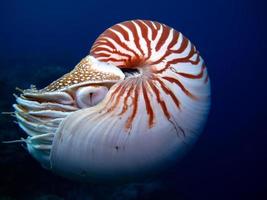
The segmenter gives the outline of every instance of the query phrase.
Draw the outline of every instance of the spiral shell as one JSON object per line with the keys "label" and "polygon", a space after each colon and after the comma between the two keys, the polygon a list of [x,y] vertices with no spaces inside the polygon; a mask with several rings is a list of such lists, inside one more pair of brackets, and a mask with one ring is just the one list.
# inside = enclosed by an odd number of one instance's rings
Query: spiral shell
{"label": "spiral shell", "polygon": [[100,35],[91,48],[90,55],[86,57],[70,72],[41,90],[31,89],[25,90],[14,105],[19,124],[28,133],[27,145],[31,154],[46,167],[61,175],[81,180],[110,180],[131,179],[157,172],[175,163],[195,141],[203,128],[210,107],[210,83],[204,62],[193,44],[182,34],[163,24],[156,22],[144,20],[134,20],[116,24]]}

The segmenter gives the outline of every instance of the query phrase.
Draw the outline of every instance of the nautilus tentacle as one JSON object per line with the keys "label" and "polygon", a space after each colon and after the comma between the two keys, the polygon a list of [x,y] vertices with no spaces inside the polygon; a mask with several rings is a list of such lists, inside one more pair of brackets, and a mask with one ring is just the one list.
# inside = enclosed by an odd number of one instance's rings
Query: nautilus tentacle
{"label": "nautilus tentacle", "polygon": [[209,110],[210,100],[210,83],[204,62],[195,47],[185,36],[173,29],[161,23],[143,20],[134,20],[117,24],[110,28],[100,35],[91,48],[90,55],[85,58],[77,65],[73,71],[65,75],[42,90],[31,89],[23,92],[14,106],[19,123],[29,136],[27,142],[30,153],[46,167],[61,175],[83,180],[108,180],[132,178],[157,172],[172,164],[184,154],[201,132]]}

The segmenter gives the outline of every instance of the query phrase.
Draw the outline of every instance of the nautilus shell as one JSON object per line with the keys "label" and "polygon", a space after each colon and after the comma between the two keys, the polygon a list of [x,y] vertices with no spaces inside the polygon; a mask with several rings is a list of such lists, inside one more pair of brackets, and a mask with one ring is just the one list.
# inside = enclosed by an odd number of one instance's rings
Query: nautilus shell
{"label": "nautilus shell", "polygon": [[208,113],[210,105],[210,84],[205,64],[195,47],[185,36],[165,24],[146,20],[133,20],[116,24],[102,33],[93,44],[89,55],[82,59],[72,71],[52,83],[43,89],[38,90],[34,87],[23,91],[21,95],[16,97],[15,114],[20,127],[29,135],[25,140],[29,153],[40,162],[42,166],[53,171],[58,174],[75,179],[88,181],[129,180],[159,172],[174,164],[194,143],[203,129]]}

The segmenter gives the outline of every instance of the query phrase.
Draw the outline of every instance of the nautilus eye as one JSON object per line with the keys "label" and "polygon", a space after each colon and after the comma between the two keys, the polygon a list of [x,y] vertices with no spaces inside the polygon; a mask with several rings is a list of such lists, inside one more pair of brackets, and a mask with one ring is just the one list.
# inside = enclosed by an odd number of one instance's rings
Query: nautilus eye
{"label": "nautilus eye", "polygon": [[40,162],[42,166],[64,176],[80,180],[93,181],[130,180],[156,173],[176,163],[192,145],[201,133],[207,117],[210,105],[210,84],[205,63],[193,44],[183,35],[167,25],[147,20],[133,20],[116,24],[102,33],[97,39],[90,50],[90,54],[80,61],[72,71],[53,82],[43,89],[38,90],[34,87],[23,91],[21,95],[16,97],[15,112],[19,125],[28,135],[25,141],[30,154]]}
{"label": "nautilus eye", "polygon": [[78,107],[83,108],[90,107],[95,105],[99,103],[104,98],[108,91],[108,88],[103,86],[85,86],[87,87],[82,87],[78,89],[76,93],[77,105]]}

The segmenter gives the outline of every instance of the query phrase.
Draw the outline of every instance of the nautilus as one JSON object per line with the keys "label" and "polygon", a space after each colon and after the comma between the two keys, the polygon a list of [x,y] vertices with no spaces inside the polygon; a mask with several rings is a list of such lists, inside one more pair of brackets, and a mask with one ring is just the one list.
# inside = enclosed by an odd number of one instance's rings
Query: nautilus
{"label": "nautilus", "polygon": [[27,136],[24,140],[28,151],[43,167],[63,176],[83,181],[102,181],[133,180],[138,177],[144,177],[161,172],[176,163],[190,148],[202,131],[208,116],[210,105],[210,82],[204,61],[195,47],[183,34],[164,24],[147,20],[132,20],[116,24],[103,32],[93,44],[89,54],[78,63],[73,70],[63,76],[42,89],[31,88],[23,90],[21,94],[16,96],[16,102],[13,106],[19,126],[26,132]]}

